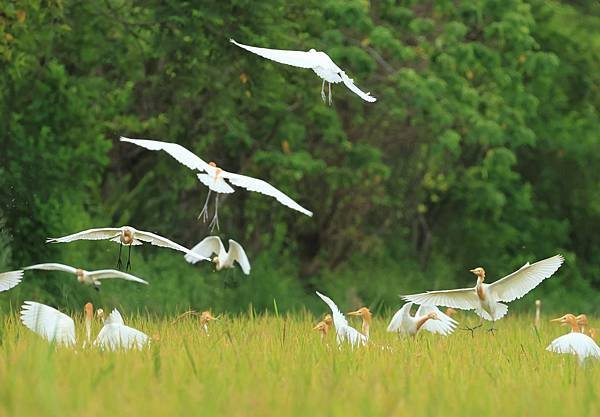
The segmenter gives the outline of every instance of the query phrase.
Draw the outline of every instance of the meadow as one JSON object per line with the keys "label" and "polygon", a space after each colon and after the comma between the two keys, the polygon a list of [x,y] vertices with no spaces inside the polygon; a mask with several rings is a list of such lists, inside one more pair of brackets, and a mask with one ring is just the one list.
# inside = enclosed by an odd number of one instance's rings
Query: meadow
{"label": "meadow", "polygon": [[[25,328],[14,313],[5,316],[1,328],[0,365],[0,416],[7,416],[167,416],[171,415],[242,416],[413,416],[595,416],[600,415],[600,362],[580,366],[574,357],[548,353],[544,349],[550,341],[569,330],[547,322],[550,317],[544,317],[537,332],[529,315],[512,315],[498,322],[495,336],[480,328],[473,337],[466,331],[458,330],[448,338],[420,333],[416,339],[401,340],[385,331],[388,315],[373,318],[370,345],[362,349],[336,348],[334,330],[322,341],[319,334],[312,329],[318,318],[307,312],[287,315],[257,314],[251,309],[247,314],[223,317],[211,323],[208,336],[201,330],[196,319],[190,318],[173,323],[173,319],[143,315],[134,317],[124,312],[125,323],[144,331],[153,338],[151,345],[142,351],[103,352],[79,346],[75,349],[53,346]],[[477,324],[475,316],[459,313],[460,324]],[[77,321],[78,342],[85,333],[81,314]],[[95,322],[92,334],[96,335],[102,324]],[[350,323],[359,328],[361,322],[357,320]]]}

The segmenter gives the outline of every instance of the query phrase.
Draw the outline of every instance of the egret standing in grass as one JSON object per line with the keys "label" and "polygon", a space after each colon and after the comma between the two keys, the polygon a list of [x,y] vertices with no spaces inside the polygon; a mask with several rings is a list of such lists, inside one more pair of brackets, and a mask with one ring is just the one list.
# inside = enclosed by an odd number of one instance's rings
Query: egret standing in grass
{"label": "egret standing in grass", "polygon": [[362,318],[362,328],[361,326],[362,333],[368,340],[370,333],[370,327],[372,319],[372,314],[367,307],[361,307],[360,309],[347,313],[350,316],[356,316]]}
{"label": "egret standing in grass", "polygon": [[331,315],[327,313],[323,319],[323,320],[317,323],[313,329],[314,330],[319,331],[321,335],[321,340],[323,341],[327,335],[329,331],[329,330],[333,324],[333,319]]}
{"label": "egret standing in grass", "polygon": [[357,87],[352,79],[347,76],[345,72],[340,69],[326,53],[312,49],[308,51],[299,51],[263,48],[241,44],[230,38],[230,42],[248,51],[260,56],[276,62],[296,67],[311,69],[321,78],[323,79],[321,92],[321,96],[324,102],[326,101],[325,88],[325,82],[328,82],[329,92],[329,104],[332,104],[331,84],[343,82],[347,88],[364,100],[368,102],[375,102],[376,98],[371,96],[369,92],[365,93]]}
{"label": "egret standing in grass", "polygon": [[447,336],[453,332],[457,324],[457,322],[434,306],[421,305],[414,316],[411,316],[410,311],[414,303],[409,302],[405,304],[395,313],[388,326],[387,332],[396,332],[403,336],[415,336],[423,329],[432,333]]}
{"label": "egret standing in grass", "polygon": [[338,345],[345,343],[349,343],[352,348],[356,347],[366,345],[368,341],[368,337],[366,335],[362,334],[355,329],[350,327],[346,319],[334,302],[328,297],[318,292],[315,293],[328,305],[331,310],[333,318],[333,322],[336,330],[336,338]]}
{"label": "egret standing in grass", "polygon": [[[467,310],[474,310],[483,319],[494,322],[502,318],[508,312],[508,306],[501,302],[509,302],[522,297],[537,286],[545,279],[551,277],[562,265],[564,259],[560,254],[531,264],[527,263],[518,270],[490,284],[483,283],[487,272],[481,267],[469,270],[477,276],[476,287],[450,290],[430,291],[424,293],[402,296],[404,300],[423,305],[438,305]],[[494,330],[493,323],[490,331]]]}
{"label": "egret standing in grass", "polygon": [[571,332],[565,335],[559,337],[552,341],[545,350],[557,353],[566,354],[573,354],[577,356],[580,362],[584,362],[588,358],[600,359],[600,348],[592,338],[582,333],[580,328],[577,322],[577,318],[572,314],[566,314],[559,318],[551,320],[551,322],[557,322],[563,325],[571,325]]}
{"label": "egret standing in grass", "polygon": [[197,175],[200,182],[209,188],[208,196],[199,217],[208,220],[208,205],[211,193],[216,192],[215,205],[215,214],[209,226],[212,230],[219,227],[218,220],[218,199],[220,194],[230,194],[235,191],[232,185],[273,197],[282,204],[308,216],[313,216],[312,212],[302,207],[288,196],[265,181],[255,178],[226,171],[218,166],[213,162],[207,163],[193,153],[182,146],[174,143],[142,139],[132,139],[121,136],[120,141],[131,143],[149,150],[163,150],[182,164],[195,171],[201,171]]}

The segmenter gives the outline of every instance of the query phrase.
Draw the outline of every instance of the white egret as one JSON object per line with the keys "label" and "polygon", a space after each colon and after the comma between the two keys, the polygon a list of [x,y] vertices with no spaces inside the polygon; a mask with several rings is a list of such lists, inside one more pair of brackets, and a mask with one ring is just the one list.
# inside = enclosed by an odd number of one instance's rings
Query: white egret
{"label": "white egret", "polygon": [[357,316],[362,318],[362,334],[368,339],[370,335],[370,326],[372,319],[372,314],[367,307],[362,307],[355,311],[347,313],[350,316]]}
{"label": "white egret", "polygon": [[336,338],[338,345],[348,342],[352,348],[356,347],[366,345],[368,341],[368,337],[362,334],[355,329],[349,326],[347,320],[333,301],[328,297],[318,292],[315,293],[328,305],[331,310],[333,318],[333,322],[336,330]]}
{"label": "white egret", "polygon": [[213,162],[207,163],[181,145],[174,143],[142,139],[132,139],[121,136],[120,141],[134,144],[150,150],[163,150],[179,162],[191,169],[201,171],[197,175],[200,182],[209,188],[209,193],[199,217],[203,217],[205,222],[208,218],[208,205],[211,193],[216,192],[215,205],[215,214],[209,226],[212,231],[216,225],[219,229],[218,220],[218,200],[219,194],[229,194],[235,191],[232,185],[273,197],[282,204],[308,216],[313,216],[312,212],[302,207],[288,196],[279,190],[263,180],[226,171],[219,167]]}
{"label": "white egret", "polygon": [[537,286],[545,279],[553,275],[563,263],[564,259],[560,254],[531,264],[527,263],[520,269],[490,284],[483,283],[486,274],[484,269],[480,267],[469,270],[477,276],[477,282],[476,287],[451,290],[429,291],[424,293],[402,296],[404,300],[423,305],[438,305],[467,310],[474,310],[483,319],[494,322],[502,318],[508,312],[508,306],[501,302],[509,302],[522,297]]}
{"label": "white egret", "polygon": [[375,102],[376,98],[371,96],[369,92],[365,93],[357,87],[352,79],[347,76],[345,72],[340,69],[326,53],[312,49],[308,51],[300,51],[272,49],[250,46],[239,43],[230,38],[230,42],[248,51],[260,56],[276,62],[296,67],[311,69],[323,80],[322,85],[321,96],[324,102],[326,101],[325,88],[325,82],[328,82],[329,92],[329,104],[331,104],[331,83],[338,83],[343,82],[347,88],[367,102]]}
{"label": "white egret", "polygon": [[[113,242],[119,243],[119,255],[117,264],[117,268],[121,268],[121,255],[122,245],[129,246],[129,251],[126,270],[130,270],[131,247],[144,244],[142,242],[150,243],[155,246],[168,248],[182,252],[186,254],[190,254],[190,250],[166,238],[150,232],[138,230],[130,226],[122,226],[115,228],[96,228],[90,229],[73,234],[57,238],[48,238],[46,243],[67,243],[79,240],[109,240]],[[195,256],[202,260],[209,260],[192,254],[189,256]]]}
{"label": "white egret", "polygon": [[[217,271],[234,267],[234,261],[239,264],[244,274],[249,275],[251,267],[248,258],[242,246],[234,240],[229,239],[229,251],[226,251],[221,239],[217,236],[209,236],[190,249],[192,253],[201,257],[210,259],[213,254],[218,254],[212,260],[216,267]],[[185,259],[192,264],[198,263],[198,257],[193,255],[185,255]]]}
{"label": "white egret", "polygon": [[585,361],[586,358],[591,358],[600,359],[600,348],[592,338],[582,333],[578,324],[577,323],[577,318],[572,314],[567,314],[559,318],[551,320],[553,322],[558,322],[564,325],[570,325],[572,329],[570,333],[559,337],[555,339],[547,346],[546,350],[557,353],[566,354],[572,354],[576,355],[581,363]]}
{"label": "white egret", "polygon": [[[75,323],[71,317],[49,306],[37,302],[27,301],[22,305],[21,318],[24,325],[34,332],[51,342],[72,347],[76,345]],[[94,345],[102,349],[107,348],[111,350],[137,348],[141,349],[148,341],[148,336],[137,330],[124,325],[123,320],[118,310],[114,309],[108,319],[104,322],[104,326],[95,340]],[[89,346],[91,341],[91,323],[93,312],[93,307],[91,303],[86,303],[85,310],[86,340],[83,346]]]}
{"label": "white egret", "polygon": [[14,270],[16,271],[11,271],[0,273],[0,292],[6,291],[14,287],[20,283],[23,277],[23,270]]}
{"label": "white egret", "polygon": [[98,291],[101,284],[101,280],[106,279],[122,279],[148,285],[148,282],[140,278],[124,272],[111,269],[101,270],[89,271],[58,263],[44,263],[25,267],[24,270],[36,270],[59,271],[69,273],[75,275],[77,279],[80,283],[92,286]]}
{"label": "white egret", "polygon": [[402,336],[415,336],[422,329],[435,334],[446,336],[452,333],[458,323],[453,319],[439,310],[436,306],[421,305],[416,312],[414,317],[410,315],[410,311],[414,303],[410,302],[405,304],[395,313],[390,322],[387,329],[388,332],[397,332]]}

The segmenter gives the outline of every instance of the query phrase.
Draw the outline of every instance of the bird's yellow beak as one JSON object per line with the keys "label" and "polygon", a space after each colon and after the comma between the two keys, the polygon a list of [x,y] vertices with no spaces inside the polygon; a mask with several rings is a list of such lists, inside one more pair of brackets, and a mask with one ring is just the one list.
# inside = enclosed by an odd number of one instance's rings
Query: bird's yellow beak
{"label": "bird's yellow beak", "polygon": [[355,311],[346,313],[348,314],[346,315],[355,316],[361,316],[362,314],[363,313],[359,310]]}
{"label": "bird's yellow beak", "polygon": [[476,269],[471,269],[468,271],[475,274],[476,273]]}
{"label": "bird's yellow beak", "polygon": [[559,317],[561,318],[551,319],[550,322],[560,322],[565,318],[563,317]]}

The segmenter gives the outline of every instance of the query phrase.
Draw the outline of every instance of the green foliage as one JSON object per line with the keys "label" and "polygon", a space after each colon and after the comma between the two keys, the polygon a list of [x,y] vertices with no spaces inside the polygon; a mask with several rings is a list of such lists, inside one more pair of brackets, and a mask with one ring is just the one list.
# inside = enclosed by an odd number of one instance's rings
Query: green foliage
{"label": "green foliage", "polygon": [[[150,248],[135,251],[135,272],[153,284],[145,289],[110,282],[98,296],[64,280],[34,275],[7,297],[15,301],[26,295],[75,304],[95,296],[159,311],[171,311],[179,306],[212,304],[238,311],[249,304],[267,309],[275,296],[282,309],[299,307],[314,288],[339,288],[339,294],[396,305],[395,293],[473,283],[465,269],[485,265],[490,277],[500,277],[527,262],[562,252],[569,263],[537,291],[560,311],[562,301],[576,309],[598,311],[600,304],[600,233],[599,114],[600,10],[594,6],[532,0],[449,2],[280,1],[195,3],[174,1],[137,3],[126,0],[45,3],[25,0],[9,4],[0,16],[0,145],[0,195],[12,252],[11,268],[32,262],[59,261],[91,268],[112,266],[117,248],[108,242],[45,246],[43,239],[91,227],[127,224],[154,231],[191,247],[208,233],[196,219],[206,193],[192,174],[167,156],[116,142],[119,135],[174,141],[230,170],[264,178],[316,213],[310,219],[254,193],[236,192],[221,204],[221,237],[237,239],[246,247],[254,267],[251,277],[215,277],[208,265],[187,266],[177,254]],[[277,48],[325,50],[364,89],[380,99],[370,105],[339,85],[333,86],[333,107],[319,101],[320,81],[313,73],[267,61],[229,44],[229,36],[243,43]]]}

